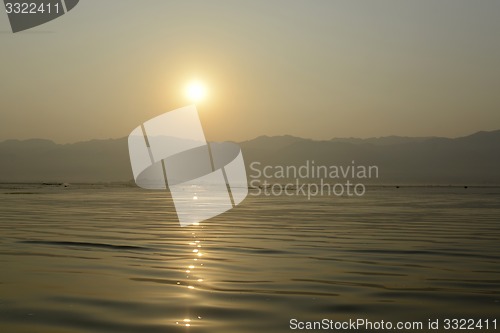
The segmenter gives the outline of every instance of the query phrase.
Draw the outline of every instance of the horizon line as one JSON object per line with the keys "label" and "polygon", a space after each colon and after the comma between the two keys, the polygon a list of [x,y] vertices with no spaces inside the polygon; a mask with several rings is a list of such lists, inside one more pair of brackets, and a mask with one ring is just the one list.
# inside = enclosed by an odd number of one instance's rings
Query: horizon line
{"label": "horizon line", "polygon": [[[224,140],[227,142],[243,143],[255,140],[259,138],[266,138],[289,137],[311,141],[324,142],[342,139],[351,140],[365,140],[387,138],[401,138],[424,139],[456,139],[463,138],[482,133],[488,133],[499,132],[500,128],[495,130],[479,130],[469,134],[455,137],[439,136],[413,136],[393,135],[395,134],[381,136],[361,137],[333,137],[329,139],[318,139],[302,137],[289,134],[275,135],[268,135],[264,134],[248,139],[240,141],[230,140]],[[94,141],[101,141],[122,140],[127,138],[127,135],[122,137],[114,138],[104,138],[84,139],[79,141],[69,142],[58,142],[52,139],[35,137],[22,139],[17,138],[7,139],[0,140],[0,144],[10,141],[17,141],[21,142],[30,141],[48,141],[57,145],[69,145]],[[225,141],[213,140],[207,140],[210,142],[223,142]]]}

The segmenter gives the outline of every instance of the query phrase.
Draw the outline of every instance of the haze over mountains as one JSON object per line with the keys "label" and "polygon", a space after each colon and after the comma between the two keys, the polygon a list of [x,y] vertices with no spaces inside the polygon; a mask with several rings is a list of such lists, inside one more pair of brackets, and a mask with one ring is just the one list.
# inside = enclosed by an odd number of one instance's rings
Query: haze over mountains
{"label": "haze over mountains", "polygon": [[[239,143],[242,149],[248,172],[250,163],[257,161],[262,165],[283,166],[293,165],[297,166],[304,165],[308,159],[318,165],[335,166],[350,165],[354,160],[356,165],[376,165],[379,169],[379,178],[366,182],[379,184],[500,185],[500,130],[486,132],[480,132],[460,138],[421,137],[417,138],[391,136],[378,138],[361,139],[351,138],[336,138],[326,141],[318,141],[290,136],[269,137],[263,136],[247,141]],[[128,153],[127,138],[120,139],[96,140],[71,144],[57,144],[51,141],[39,139],[23,140],[9,140],[0,142],[0,182],[120,182],[133,180]]]}

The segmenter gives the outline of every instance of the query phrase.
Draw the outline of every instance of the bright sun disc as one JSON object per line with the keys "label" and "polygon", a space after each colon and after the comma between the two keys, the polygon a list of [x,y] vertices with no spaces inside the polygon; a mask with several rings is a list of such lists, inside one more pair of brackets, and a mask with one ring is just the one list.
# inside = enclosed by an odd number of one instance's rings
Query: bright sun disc
{"label": "bright sun disc", "polygon": [[206,92],[207,94],[206,87],[199,81],[193,81],[187,86],[186,93],[187,97],[193,102],[198,102],[202,100],[206,97]]}

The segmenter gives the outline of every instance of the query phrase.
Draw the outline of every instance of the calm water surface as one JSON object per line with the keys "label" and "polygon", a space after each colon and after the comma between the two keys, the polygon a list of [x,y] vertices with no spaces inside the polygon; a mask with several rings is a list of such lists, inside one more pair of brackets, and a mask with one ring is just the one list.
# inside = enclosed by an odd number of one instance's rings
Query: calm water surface
{"label": "calm water surface", "polygon": [[72,186],[67,188],[27,185],[1,185],[0,193],[0,332],[290,332],[289,319],[309,320],[362,318],[391,321],[437,318],[487,318],[500,320],[500,188],[369,188],[363,198],[316,197],[309,201],[303,197],[249,197],[237,208],[199,225],[181,228],[164,193],[131,188],[116,188],[100,186]]}

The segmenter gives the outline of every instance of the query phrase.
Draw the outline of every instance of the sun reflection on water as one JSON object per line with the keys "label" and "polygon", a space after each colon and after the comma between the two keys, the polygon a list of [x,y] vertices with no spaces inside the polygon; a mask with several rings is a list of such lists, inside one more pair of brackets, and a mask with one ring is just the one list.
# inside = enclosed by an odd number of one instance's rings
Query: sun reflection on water
{"label": "sun reflection on water", "polygon": [[[200,266],[203,266],[203,263],[199,263],[203,254],[201,251],[202,246],[201,241],[197,239],[197,236],[195,232],[191,233],[192,240],[187,243],[190,247],[190,254],[189,263],[185,266],[183,270],[186,274],[186,279],[183,281],[178,281],[177,285],[188,289],[190,293],[195,291],[197,286],[205,280],[198,274]],[[197,321],[202,319],[201,315],[193,317],[189,316],[190,317],[175,322],[176,325],[183,326],[188,328],[195,325],[192,318]],[[197,223],[193,226],[197,226],[200,224]]]}

